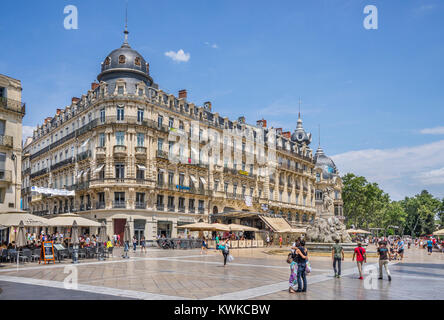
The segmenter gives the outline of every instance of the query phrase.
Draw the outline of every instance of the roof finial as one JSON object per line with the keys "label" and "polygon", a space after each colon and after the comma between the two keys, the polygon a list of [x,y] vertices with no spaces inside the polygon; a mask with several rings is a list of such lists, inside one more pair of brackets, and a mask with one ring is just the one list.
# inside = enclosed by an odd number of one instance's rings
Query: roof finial
{"label": "roof finial", "polygon": [[124,39],[124,45],[128,45],[128,35],[129,33],[127,27],[127,13],[128,5],[128,1],[126,1],[126,5],[125,18],[125,22]]}
{"label": "roof finial", "polygon": [[318,126],[318,131],[319,135],[318,139],[320,140],[318,140],[319,146],[320,147],[321,136],[320,131],[320,123]]}
{"label": "roof finial", "polygon": [[301,106],[301,99],[299,96],[299,109],[298,118],[300,118]]}

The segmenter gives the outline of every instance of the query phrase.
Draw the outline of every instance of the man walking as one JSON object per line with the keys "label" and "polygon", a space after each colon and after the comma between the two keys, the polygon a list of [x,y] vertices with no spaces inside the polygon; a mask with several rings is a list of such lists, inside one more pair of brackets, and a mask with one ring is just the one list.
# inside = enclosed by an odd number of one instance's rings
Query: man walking
{"label": "man walking", "polygon": [[427,245],[428,255],[431,255],[433,251],[433,244],[432,237],[429,237],[431,238],[427,241]]}
{"label": "man walking", "polygon": [[[335,239],[335,244],[333,244],[332,251],[332,255],[333,265],[335,276],[336,278],[340,278],[341,272],[341,261],[344,261],[344,252],[343,248],[339,243],[339,239]],[[337,270],[336,265],[338,265],[338,269]]]}
{"label": "man walking", "polygon": [[383,267],[384,267],[388,277],[388,280],[391,281],[391,277],[390,272],[388,267],[389,261],[390,260],[389,253],[387,248],[387,244],[384,242],[380,242],[379,245],[379,249],[378,247],[377,252],[379,256],[379,277],[378,279],[382,280],[383,278],[383,270],[382,272]]}
{"label": "man walking", "polygon": [[362,246],[361,242],[358,242],[357,246],[354,250],[352,261],[354,261],[355,257],[356,257],[357,265],[360,277],[358,278],[361,280],[363,280],[362,270],[364,262],[365,264],[366,262],[366,252],[364,248]]}

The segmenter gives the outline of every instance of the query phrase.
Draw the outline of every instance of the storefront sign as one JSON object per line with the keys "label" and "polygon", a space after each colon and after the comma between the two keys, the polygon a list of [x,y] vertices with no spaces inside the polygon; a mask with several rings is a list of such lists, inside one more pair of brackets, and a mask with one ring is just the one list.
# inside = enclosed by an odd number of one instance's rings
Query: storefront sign
{"label": "storefront sign", "polygon": [[190,190],[190,187],[180,185],[176,185],[176,189],[183,190],[188,190],[186,191]]}
{"label": "storefront sign", "polygon": [[54,253],[54,245],[52,241],[44,241],[41,247],[41,252],[39,261],[39,265],[42,260],[45,264],[48,263],[51,261],[55,262]]}
{"label": "storefront sign", "polygon": [[250,174],[246,171],[240,170],[238,172],[239,174],[248,176]]}

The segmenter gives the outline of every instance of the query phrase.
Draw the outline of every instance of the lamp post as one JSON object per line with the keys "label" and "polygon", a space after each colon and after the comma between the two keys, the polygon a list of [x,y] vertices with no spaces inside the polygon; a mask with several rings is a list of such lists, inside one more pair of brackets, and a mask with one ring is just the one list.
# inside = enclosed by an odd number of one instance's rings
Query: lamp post
{"label": "lamp post", "polygon": [[12,153],[11,158],[14,163],[14,173],[15,177],[14,190],[14,206],[16,210],[17,208],[17,157],[15,153]]}

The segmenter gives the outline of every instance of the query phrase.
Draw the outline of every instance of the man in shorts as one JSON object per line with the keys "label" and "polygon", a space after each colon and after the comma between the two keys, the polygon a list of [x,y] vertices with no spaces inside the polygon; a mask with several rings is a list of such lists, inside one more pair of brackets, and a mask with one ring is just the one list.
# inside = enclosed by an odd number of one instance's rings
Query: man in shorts
{"label": "man in shorts", "polygon": [[404,241],[400,238],[398,238],[398,242],[397,245],[398,249],[398,253],[400,257],[401,262],[403,260],[404,250]]}

